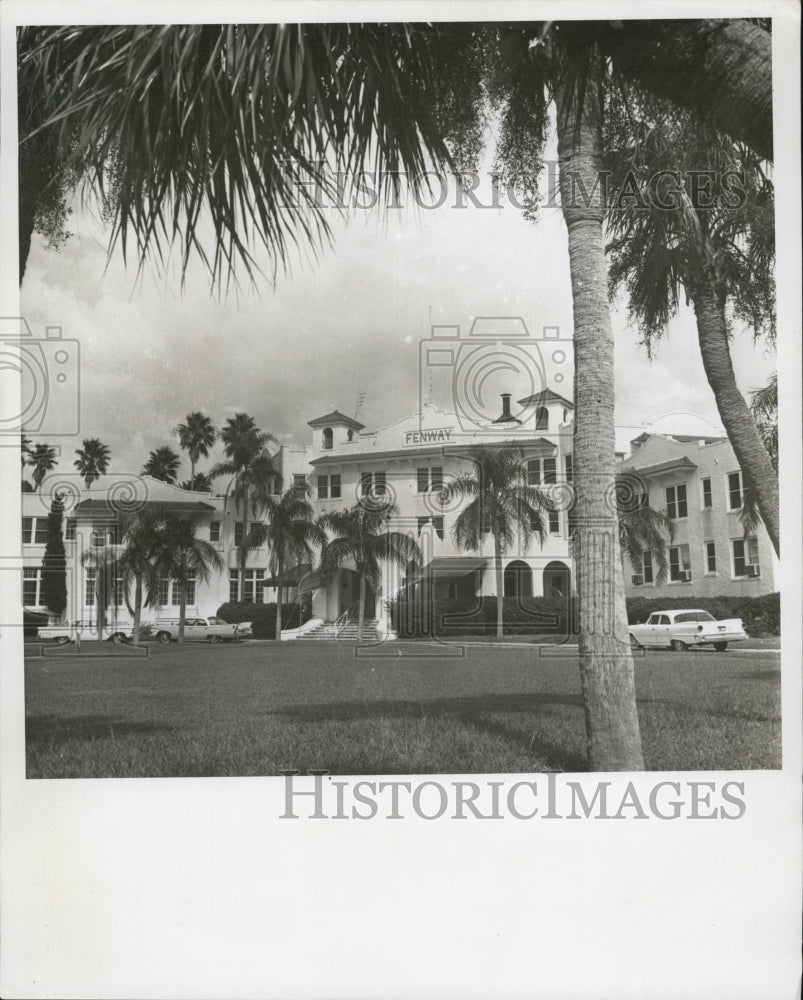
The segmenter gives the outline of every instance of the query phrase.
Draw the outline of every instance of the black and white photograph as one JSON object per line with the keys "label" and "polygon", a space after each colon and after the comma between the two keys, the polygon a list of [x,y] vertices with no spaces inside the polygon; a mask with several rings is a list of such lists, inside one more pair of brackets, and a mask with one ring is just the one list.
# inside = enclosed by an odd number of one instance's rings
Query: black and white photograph
{"label": "black and white photograph", "polygon": [[789,3],[212,3],[6,3],[2,23],[2,205],[0,619],[3,800],[0,995],[34,997],[677,997],[782,998],[799,988],[801,683],[801,426],[799,6]]}

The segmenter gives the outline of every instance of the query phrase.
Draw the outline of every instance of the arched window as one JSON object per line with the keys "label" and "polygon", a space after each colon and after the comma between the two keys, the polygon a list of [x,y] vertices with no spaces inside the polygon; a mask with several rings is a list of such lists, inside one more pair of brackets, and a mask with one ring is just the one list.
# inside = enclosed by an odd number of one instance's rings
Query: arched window
{"label": "arched window", "polygon": [[547,408],[543,407],[539,407],[536,411],[536,430],[548,430],[549,422],[549,416]]}
{"label": "arched window", "polygon": [[354,433],[353,429],[349,429],[347,433],[347,439],[349,442],[353,441],[354,437]]}
{"label": "arched window", "polygon": [[323,450],[331,450],[333,447],[333,432],[331,428],[324,428],[323,433]]}
{"label": "arched window", "polygon": [[505,597],[524,598],[532,598],[532,572],[529,566],[523,560],[515,560],[507,565],[504,571],[503,580],[503,591]]}

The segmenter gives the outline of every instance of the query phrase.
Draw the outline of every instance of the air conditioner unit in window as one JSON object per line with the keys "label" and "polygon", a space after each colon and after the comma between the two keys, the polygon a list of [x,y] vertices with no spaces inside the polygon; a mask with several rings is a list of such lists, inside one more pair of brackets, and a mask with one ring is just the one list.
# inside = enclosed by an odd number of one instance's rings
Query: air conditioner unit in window
{"label": "air conditioner unit in window", "polygon": [[683,582],[690,582],[692,578],[692,574],[690,570],[685,570],[681,572],[680,577]]}
{"label": "air conditioner unit in window", "polygon": [[746,576],[754,578],[760,576],[760,570],[758,565],[752,564],[748,564],[746,567]]}
{"label": "air conditioner unit in window", "polygon": [[632,584],[636,586],[640,586],[644,584],[644,579],[642,575],[632,575],[631,580]]}

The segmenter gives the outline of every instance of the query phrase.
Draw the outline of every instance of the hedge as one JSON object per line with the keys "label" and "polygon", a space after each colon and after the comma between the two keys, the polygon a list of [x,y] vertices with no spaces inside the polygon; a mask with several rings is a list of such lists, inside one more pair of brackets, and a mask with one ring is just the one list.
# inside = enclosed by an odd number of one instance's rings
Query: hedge
{"label": "hedge", "polygon": [[[400,638],[492,635],[496,633],[497,601],[495,596],[433,601],[400,596],[387,602],[392,626]],[[504,630],[506,635],[568,635],[577,633],[574,602],[563,599],[539,598],[504,598]]]}
{"label": "hedge", "polygon": [[[219,607],[216,614],[230,624],[251,621],[254,638],[275,639],[276,619],[276,604],[258,604],[247,602],[227,602]],[[302,601],[300,621],[298,603],[282,604],[282,629],[296,628],[311,618],[311,601]]]}
{"label": "hedge", "polygon": [[[493,635],[496,630],[497,602],[495,596],[427,602],[402,595],[387,602],[392,626],[400,638]],[[653,611],[683,607],[707,610],[717,619],[741,618],[748,634],[755,637],[780,635],[780,594],[776,593],[754,597],[739,596],[703,597],[633,597],[626,600],[628,623],[643,623]],[[568,600],[538,597],[528,599],[504,598],[504,632],[508,635],[578,635],[577,608],[574,598]]]}
{"label": "hedge", "polygon": [[628,598],[626,603],[629,624],[644,623],[652,612],[677,608],[684,608],[706,610],[718,619],[741,618],[748,635],[756,637],[780,635],[780,592],[775,593],[753,597],[742,596],[694,597],[658,597],[648,598],[639,596]]}

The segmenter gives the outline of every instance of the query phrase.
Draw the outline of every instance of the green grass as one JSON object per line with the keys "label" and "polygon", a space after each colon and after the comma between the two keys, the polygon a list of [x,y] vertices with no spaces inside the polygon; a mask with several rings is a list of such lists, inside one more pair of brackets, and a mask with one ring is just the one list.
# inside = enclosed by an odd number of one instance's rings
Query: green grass
{"label": "green grass", "polygon": [[[133,656],[123,647],[85,647],[79,657],[68,647],[26,661],[27,773],[30,778],[249,775],[274,775],[283,769],[324,769],[334,774],[525,773],[547,770],[586,770],[584,721],[576,656],[539,655],[536,649],[467,648],[463,658],[440,658],[424,644],[395,644],[381,649],[382,655],[355,656],[353,646],[263,643],[210,647],[200,643],[148,647],[149,656]],[[778,657],[770,652],[748,655],[701,651],[684,653],[656,652],[636,657],[637,696],[647,768],[654,770],[779,768],[780,764],[780,678]]]}

